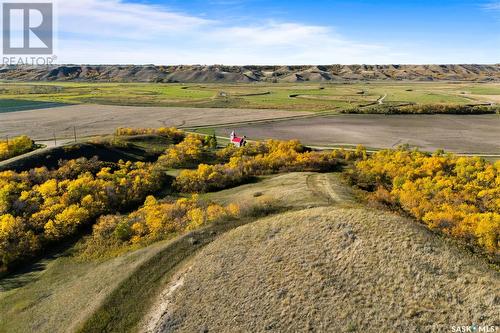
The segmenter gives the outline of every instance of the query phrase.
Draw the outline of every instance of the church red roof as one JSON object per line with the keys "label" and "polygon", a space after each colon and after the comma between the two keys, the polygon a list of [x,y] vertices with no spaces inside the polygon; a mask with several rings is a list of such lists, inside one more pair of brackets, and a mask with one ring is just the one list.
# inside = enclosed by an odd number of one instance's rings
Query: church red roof
{"label": "church red roof", "polygon": [[232,142],[239,143],[241,143],[243,139],[244,138],[234,137],[232,140]]}

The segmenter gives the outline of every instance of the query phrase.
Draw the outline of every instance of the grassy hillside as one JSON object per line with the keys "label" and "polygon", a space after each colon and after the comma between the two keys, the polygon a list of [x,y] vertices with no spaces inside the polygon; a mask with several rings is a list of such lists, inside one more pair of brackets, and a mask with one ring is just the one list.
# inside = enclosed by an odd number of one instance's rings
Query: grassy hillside
{"label": "grassy hillside", "polygon": [[4,333],[48,332],[74,332],[100,305],[117,287],[143,264],[159,253],[169,243],[159,243],[145,249],[138,250],[104,262],[82,262],[68,254],[55,259],[48,259],[28,269],[28,272],[22,273],[0,280],[0,332]]}
{"label": "grassy hillside", "polygon": [[[164,285],[175,272],[179,263],[195,254],[197,250],[215,239],[223,232],[252,221],[252,217],[241,220],[212,225],[204,229],[164,242],[157,243],[146,248],[126,253],[116,258],[101,260],[82,260],[78,255],[77,248],[58,258],[46,260],[27,271],[0,281],[0,318],[5,325],[0,328],[0,332],[43,332],[66,331],[100,332],[102,327],[108,325],[108,332],[123,332],[131,330],[139,323]],[[279,206],[289,209],[299,209],[305,205],[317,207],[330,204],[327,194],[320,192],[311,182],[312,178],[323,177],[323,174],[307,173],[293,173],[266,177],[255,183],[207,195],[212,200],[226,204],[235,201],[234,193],[244,193],[244,196],[236,199],[256,198],[254,193],[261,193],[258,197],[273,197],[279,201]],[[330,174],[331,179],[338,179],[339,174]],[[275,197],[279,192],[283,195]]]}
{"label": "grassy hillside", "polygon": [[448,332],[452,325],[477,323],[481,325],[499,325],[497,313],[500,309],[495,293],[500,287],[500,275],[476,257],[435,236],[422,227],[396,215],[362,208],[348,209],[330,207],[304,210],[267,218],[227,233],[201,251],[166,288],[155,309],[163,308],[149,324],[149,332],[220,332],[233,331],[254,332],[331,331],[346,332],[387,331]]}
{"label": "grassy hillside", "polygon": [[108,136],[92,138],[76,143],[70,142],[58,147],[53,147],[36,151],[2,163],[0,163],[0,171],[8,170],[25,171],[30,169],[44,166],[48,168],[56,168],[60,160],[69,160],[84,157],[89,159],[95,157],[102,161],[113,162],[118,162],[119,160],[130,161],[154,161],[167,147],[173,143],[170,139],[157,135],[152,134],[150,135],[116,136]]}

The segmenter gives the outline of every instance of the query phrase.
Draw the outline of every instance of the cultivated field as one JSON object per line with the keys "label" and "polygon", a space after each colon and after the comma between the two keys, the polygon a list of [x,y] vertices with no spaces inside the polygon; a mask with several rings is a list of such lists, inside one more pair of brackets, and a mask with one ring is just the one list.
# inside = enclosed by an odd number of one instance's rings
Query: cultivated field
{"label": "cultivated field", "polygon": [[433,151],[439,149],[460,153],[500,154],[500,137],[498,133],[500,128],[500,115],[335,115],[329,116],[290,120],[238,126],[225,126],[215,129],[216,133],[220,135],[225,135],[234,129],[238,134],[247,136],[254,139],[274,138],[279,139],[298,139],[307,144],[323,146],[347,146],[361,144],[371,148],[393,148],[403,144],[408,144],[426,151]]}
{"label": "cultivated field", "polygon": [[273,119],[294,116],[310,115],[308,112],[299,112],[291,113],[286,111],[237,109],[226,108],[222,109],[177,107],[178,108],[154,107],[138,107],[95,105],[74,105],[48,109],[6,113],[0,114],[0,137],[13,136],[20,134],[25,134],[36,140],[47,140],[52,139],[55,133],[58,138],[73,138],[75,126],[78,137],[112,133],[118,127],[144,127],[148,128],[169,127],[173,126],[180,127],[221,124],[236,122],[247,122],[264,119]]}
{"label": "cultivated field", "polygon": [[480,104],[497,102],[500,94],[500,83],[445,83],[391,82],[337,83],[307,83],[281,84],[258,83],[236,84],[172,84],[130,83],[126,84],[112,83],[78,83],[68,82],[42,83],[0,83],[0,110],[2,108],[1,100],[8,100],[8,110],[16,110],[16,99],[20,108],[29,103],[38,104],[43,102],[77,104],[102,104],[148,106],[204,107],[229,108],[275,109],[317,111],[346,109],[380,103],[389,105],[420,104]]}
{"label": "cultivated field", "polygon": [[271,110],[192,108],[175,108],[87,105],[75,105],[46,109],[0,114],[0,137],[21,135],[25,134],[38,141],[53,140],[54,133],[61,144],[65,139],[73,139],[74,128],[79,138],[110,133],[117,127],[157,127],[174,126],[184,128],[193,128],[201,132],[212,133],[214,128],[218,135],[225,137],[234,129],[241,135],[245,135],[252,139],[298,139],[307,144],[325,146],[353,146],[361,144],[371,148],[390,148],[406,143],[424,150],[445,149],[456,153],[500,154],[498,131],[500,127],[500,116],[495,114],[483,115],[339,115],[325,116],[302,111],[298,112]]}

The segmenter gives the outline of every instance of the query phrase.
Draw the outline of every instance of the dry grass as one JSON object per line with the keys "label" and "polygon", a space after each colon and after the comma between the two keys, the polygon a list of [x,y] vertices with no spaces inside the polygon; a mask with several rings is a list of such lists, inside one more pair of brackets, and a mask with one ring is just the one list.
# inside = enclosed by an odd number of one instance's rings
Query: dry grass
{"label": "dry grass", "polygon": [[323,174],[308,172],[294,172],[274,176],[262,177],[259,182],[245,185],[234,188],[213,193],[209,193],[205,195],[208,199],[224,204],[235,202],[242,206],[255,202],[255,200],[261,197],[265,197],[272,198],[280,203],[281,206],[290,209],[298,209],[309,208],[328,205],[335,203],[347,205],[354,205],[355,203],[349,188],[341,185],[340,173],[327,173]]}
{"label": "dry grass", "polygon": [[[103,262],[78,262],[70,257],[64,257],[49,262],[46,268],[39,272],[1,280],[2,289],[10,289],[0,291],[0,332],[10,333],[43,332],[51,333],[56,332],[72,332],[93,313],[116,287],[141,265],[169,244],[159,243],[153,246],[130,253],[114,259]],[[22,280],[23,286],[14,288]]]}
{"label": "dry grass", "polygon": [[365,209],[316,208],[265,219],[233,230],[206,247],[193,261],[176,290],[165,296],[170,305],[154,331],[159,332],[300,332],[304,331],[371,332],[449,332],[452,325],[499,325],[500,299],[497,293],[500,288],[500,275],[479,258],[437,237],[413,222],[392,214]]}

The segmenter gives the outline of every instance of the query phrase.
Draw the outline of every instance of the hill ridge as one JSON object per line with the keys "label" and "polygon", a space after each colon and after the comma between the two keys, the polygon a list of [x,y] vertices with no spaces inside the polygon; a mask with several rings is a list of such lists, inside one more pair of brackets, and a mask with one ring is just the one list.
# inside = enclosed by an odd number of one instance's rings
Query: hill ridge
{"label": "hill ridge", "polygon": [[341,65],[337,64],[329,65],[264,66],[186,65],[157,66],[153,65],[68,65],[36,66],[6,66],[0,67],[0,80],[33,81],[67,81],[96,82],[148,82],[171,83],[209,83],[213,82],[230,83],[273,82],[277,83],[312,82],[374,81],[380,80],[413,81],[466,81],[479,82],[500,81],[500,64],[466,64],[390,65]]}

